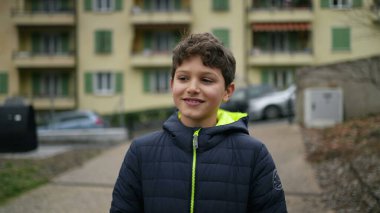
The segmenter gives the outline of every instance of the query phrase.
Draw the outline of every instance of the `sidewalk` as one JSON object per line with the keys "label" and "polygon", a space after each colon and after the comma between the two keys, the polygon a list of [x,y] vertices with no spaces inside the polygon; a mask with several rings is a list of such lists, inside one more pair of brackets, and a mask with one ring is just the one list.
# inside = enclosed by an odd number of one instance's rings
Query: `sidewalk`
{"label": "sidewalk", "polygon": [[311,166],[304,158],[305,152],[304,145],[299,127],[296,124],[290,125],[285,121],[275,122],[277,123],[263,124],[250,124],[250,135],[262,141],[266,145],[274,160],[285,192],[288,210],[288,212],[300,213],[303,212],[314,213],[332,212],[323,208],[321,201],[321,190],[318,184]]}
{"label": "sidewalk", "polygon": [[83,166],[65,173],[55,178],[52,182],[32,191],[26,193],[12,200],[4,206],[0,206],[0,213],[69,213],[98,213],[104,213],[109,211],[113,187],[126,151],[130,143],[124,143],[104,152],[99,156],[87,162]]}
{"label": "sidewalk", "polygon": [[[26,212],[31,213],[87,213],[101,213],[108,212],[110,206],[112,190],[124,155],[130,143],[125,143],[105,152],[96,158],[92,159],[81,167],[65,173],[55,179],[50,183],[32,191],[28,192],[21,196],[10,201],[7,205],[0,207],[0,213],[22,213]],[[274,159],[284,187],[289,212],[328,212],[322,208],[320,201],[320,190],[318,186],[312,169],[304,159],[304,149],[299,129],[294,125],[290,126],[283,122],[278,123],[264,124],[251,124],[251,135],[261,140],[266,144]]]}

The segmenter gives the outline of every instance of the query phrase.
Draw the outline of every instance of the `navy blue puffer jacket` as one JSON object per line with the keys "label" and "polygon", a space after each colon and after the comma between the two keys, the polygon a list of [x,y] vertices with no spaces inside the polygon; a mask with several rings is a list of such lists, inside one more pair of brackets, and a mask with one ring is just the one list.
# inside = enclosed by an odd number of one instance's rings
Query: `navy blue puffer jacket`
{"label": "navy blue puffer jacket", "polygon": [[224,111],[218,113],[219,120],[224,120],[224,124],[209,128],[199,129],[186,127],[180,121],[176,112],[164,123],[162,131],[155,132],[137,139],[132,143],[126,155],[114,188],[110,212],[143,213],[225,213],[268,212],[287,212],[283,189],[272,158],[263,144],[250,136],[247,129],[247,116],[234,121],[234,115]]}

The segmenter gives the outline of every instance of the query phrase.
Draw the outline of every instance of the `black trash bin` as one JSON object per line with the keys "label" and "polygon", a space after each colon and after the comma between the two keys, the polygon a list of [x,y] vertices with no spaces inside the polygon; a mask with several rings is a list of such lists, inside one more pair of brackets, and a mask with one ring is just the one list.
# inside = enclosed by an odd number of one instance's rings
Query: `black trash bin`
{"label": "black trash bin", "polygon": [[34,110],[32,106],[24,105],[14,106],[16,105],[5,105],[0,107],[0,152],[23,152],[33,150],[38,147],[37,133],[36,126]]}

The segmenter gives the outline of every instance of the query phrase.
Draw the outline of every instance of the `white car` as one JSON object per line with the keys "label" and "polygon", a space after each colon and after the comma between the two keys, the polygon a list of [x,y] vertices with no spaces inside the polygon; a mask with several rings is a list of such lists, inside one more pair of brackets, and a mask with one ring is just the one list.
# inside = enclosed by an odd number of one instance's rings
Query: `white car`
{"label": "white car", "polygon": [[249,118],[250,120],[269,119],[279,118],[280,117],[293,115],[294,111],[295,98],[296,86],[292,85],[286,89],[282,91],[274,92],[264,96],[250,100],[249,103],[248,110]]}

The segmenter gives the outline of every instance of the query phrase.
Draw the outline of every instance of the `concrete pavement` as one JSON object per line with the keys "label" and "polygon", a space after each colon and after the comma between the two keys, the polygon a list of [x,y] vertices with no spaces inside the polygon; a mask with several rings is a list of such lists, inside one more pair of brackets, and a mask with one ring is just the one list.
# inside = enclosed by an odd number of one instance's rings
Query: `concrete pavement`
{"label": "concrete pavement", "polygon": [[[127,143],[117,146],[103,153],[99,156],[85,163],[82,167],[71,170],[57,177],[50,183],[22,195],[10,201],[4,206],[0,207],[0,213],[22,213],[26,212],[31,213],[64,213],[68,212],[73,213],[98,213],[108,212],[110,206],[112,190],[123,158],[130,143]],[[251,135],[261,140],[266,144],[276,163],[279,174],[286,193],[286,198],[289,212],[330,212],[322,208],[320,200],[320,189],[315,179],[314,172],[309,165],[304,159],[304,148],[299,128],[295,125],[290,126],[283,122],[276,122],[268,124],[250,124]]]}
{"label": "concrete pavement", "polygon": [[296,125],[288,125],[286,121],[279,121],[281,122],[262,123],[256,124],[254,123],[250,125],[250,132],[252,136],[262,141],[266,145],[274,160],[285,192],[288,210],[290,212],[300,213],[302,212],[315,213],[332,212],[332,211],[324,209],[321,200],[321,190],[318,184],[311,166],[305,159],[305,151],[301,133],[299,127]]}

